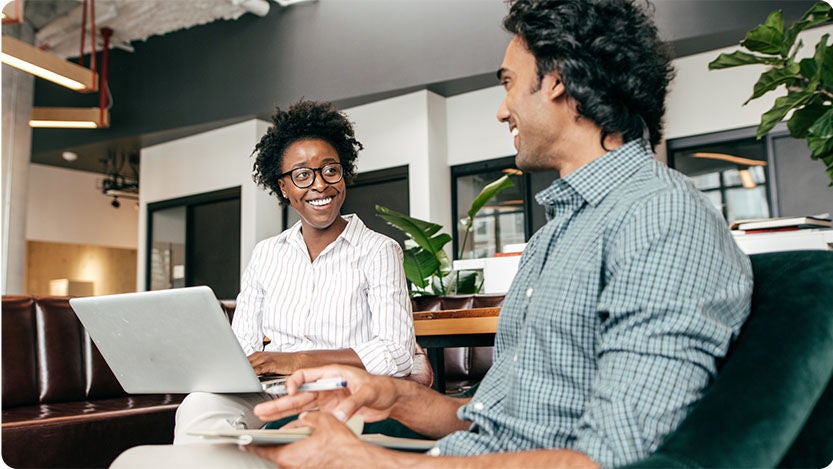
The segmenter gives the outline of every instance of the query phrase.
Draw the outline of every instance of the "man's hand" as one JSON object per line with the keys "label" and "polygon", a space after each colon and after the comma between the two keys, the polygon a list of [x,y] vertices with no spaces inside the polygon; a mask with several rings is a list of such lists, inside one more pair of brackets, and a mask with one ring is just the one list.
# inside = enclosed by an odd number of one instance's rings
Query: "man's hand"
{"label": "man's hand", "polygon": [[299,419],[300,423],[313,429],[312,435],[296,443],[279,446],[267,446],[249,445],[243,446],[246,450],[276,463],[278,467],[288,469],[300,467],[372,467],[380,461],[372,456],[381,449],[362,443],[348,427],[326,412],[310,412],[301,415]]}
{"label": "man's hand", "polygon": [[[254,409],[254,413],[263,421],[275,420],[309,410],[315,409],[332,414],[340,421],[345,422],[355,414],[359,414],[368,422],[374,422],[388,418],[399,396],[397,387],[402,381],[391,378],[371,375],[365,371],[354,367],[335,365],[323,367],[299,370],[291,375],[285,383],[289,395],[275,400],[259,404]],[[298,392],[298,386],[324,378],[342,377],[346,381],[347,387],[339,390],[316,392]]]}

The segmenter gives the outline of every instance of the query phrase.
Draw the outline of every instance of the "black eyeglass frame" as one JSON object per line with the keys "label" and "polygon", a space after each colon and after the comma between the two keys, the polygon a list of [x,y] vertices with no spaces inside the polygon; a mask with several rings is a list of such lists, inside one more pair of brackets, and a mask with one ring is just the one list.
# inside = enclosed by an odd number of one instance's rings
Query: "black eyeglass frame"
{"label": "black eyeglass frame", "polygon": [[[343,180],[344,174],[344,170],[343,165],[339,162],[334,162],[325,164],[318,168],[298,167],[278,175],[278,178],[282,178],[286,176],[290,176],[290,179],[295,186],[300,189],[304,189],[310,187],[315,183],[316,177],[316,173],[321,176],[322,180],[328,184],[333,185]],[[307,185],[299,185],[292,173],[294,173],[301,170],[305,170],[312,171],[313,176]],[[328,180],[323,173],[323,168],[336,166],[340,169],[339,174],[337,179],[333,181]]]}

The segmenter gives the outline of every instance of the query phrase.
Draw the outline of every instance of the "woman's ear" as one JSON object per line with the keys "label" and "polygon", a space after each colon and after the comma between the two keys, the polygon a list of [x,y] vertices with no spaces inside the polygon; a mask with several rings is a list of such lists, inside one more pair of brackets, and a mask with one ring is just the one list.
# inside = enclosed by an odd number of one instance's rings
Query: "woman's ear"
{"label": "woman's ear", "polygon": [[281,178],[278,182],[280,191],[282,195],[284,198],[288,198],[286,193],[286,189],[285,182],[283,178]]}

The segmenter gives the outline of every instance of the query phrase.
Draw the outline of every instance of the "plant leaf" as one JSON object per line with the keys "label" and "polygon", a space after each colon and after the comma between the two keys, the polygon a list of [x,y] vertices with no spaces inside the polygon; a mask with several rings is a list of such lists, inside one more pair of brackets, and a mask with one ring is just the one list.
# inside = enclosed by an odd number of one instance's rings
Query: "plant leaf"
{"label": "plant leaf", "polygon": [[789,51],[794,44],[795,40],[800,32],[807,29],[833,20],[833,8],[825,2],[819,1],[814,4],[802,17],[800,20],[792,24],[786,32],[783,46]]}
{"label": "plant leaf", "polygon": [[473,219],[483,206],[490,200],[502,191],[515,185],[509,178],[509,175],[505,175],[484,187],[472,203],[467,213],[470,219]]}
{"label": "plant leaf", "polygon": [[751,51],[769,54],[778,54],[785,58],[787,54],[782,54],[782,48],[785,39],[783,13],[779,10],[770,13],[767,18],[766,22],[749,31],[746,36],[741,45]]}
{"label": "plant leaf", "polygon": [[448,294],[474,294],[478,292],[477,280],[478,278],[478,272],[469,270],[462,270],[458,271],[453,271],[449,278],[451,278],[446,289]]}
{"label": "plant leaf", "polygon": [[408,248],[403,253],[403,262],[406,278],[422,290],[429,285],[429,280],[433,273],[439,268],[440,262],[429,252],[420,248]]}
{"label": "plant leaf", "polygon": [[799,77],[800,66],[796,63],[792,63],[788,66],[783,68],[772,68],[761,75],[758,81],[754,86],[752,95],[744,104],[744,105],[754,99],[756,99],[768,92],[776,89],[781,85],[791,81]]}
{"label": "plant leaf", "polygon": [[[416,242],[418,246],[431,252],[432,254],[436,252],[439,241],[432,241],[431,236],[442,228],[440,225],[411,217],[382,206],[376,205],[377,216],[381,217],[389,224],[402,231],[408,236]],[[450,241],[450,236],[445,235]],[[439,249],[445,244],[443,242]]]}
{"label": "plant leaf", "polygon": [[808,129],[831,107],[818,103],[811,103],[795,111],[789,120],[787,124],[790,134],[793,138],[802,139],[806,138]]}
{"label": "plant leaf", "polygon": [[[830,34],[825,34],[817,47],[816,54],[814,57],[818,64],[818,73],[817,71],[818,82],[825,85],[833,85],[833,47],[827,44],[827,40]],[[820,49],[823,43],[823,50],[819,52],[819,47]]]}
{"label": "plant leaf", "polygon": [[777,98],[772,108],[762,115],[760,123],[757,130],[757,138],[759,139],[766,135],[774,126],[784,118],[788,112],[794,108],[799,107],[815,95],[812,91],[801,91],[797,92],[791,92],[784,96]]}
{"label": "plant leaf", "polygon": [[833,107],[828,107],[828,110],[820,117],[816,121],[807,131],[807,143],[811,153],[811,158],[816,159],[821,158],[833,152]]}
{"label": "plant leaf", "polygon": [[721,53],[718,57],[708,64],[709,70],[715,70],[729,68],[739,66],[756,64],[775,65],[779,65],[783,63],[782,58],[769,56],[770,57],[756,55],[741,51],[736,51],[731,53]]}

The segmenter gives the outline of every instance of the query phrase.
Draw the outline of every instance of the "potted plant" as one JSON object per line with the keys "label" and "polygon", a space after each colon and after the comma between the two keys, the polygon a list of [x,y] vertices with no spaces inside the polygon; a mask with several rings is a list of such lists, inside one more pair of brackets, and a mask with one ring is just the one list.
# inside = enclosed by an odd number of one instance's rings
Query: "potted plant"
{"label": "potted plant", "polygon": [[[377,214],[389,224],[405,233],[414,245],[404,249],[404,268],[406,277],[411,283],[410,296],[435,295],[439,296],[446,295],[473,294],[479,292],[483,281],[478,282],[477,273],[473,271],[452,271],[451,262],[443,247],[453,239],[450,235],[441,231],[444,227],[435,223],[408,216],[376,204]],[[509,179],[508,175],[505,175],[484,187],[472,203],[468,211],[464,226],[465,230],[458,257],[462,257],[476,215],[485,204],[503,190],[514,185]]]}
{"label": "potted plant", "polygon": [[798,38],[799,33],[809,28],[833,21],[833,7],[819,0],[799,20],[786,29],[781,10],[770,14],[764,23],[749,31],[740,45],[749,52],[739,50],[728,54],[722,53],[709,64],[709,69],[714,70],[753,64],[761,64],[769,66],[754,86],[752,95],[745,104],[783,86],[787,89],[787,95],[776,98],[773,107],[762,115],[757,131],[758,139],[764,136],[791,111],[794,111],[786,124],[793,138],[806,140],[813,160],[822,160],[833,187],[833,45],[828,44],[829,34],[824,34],[816,46],[812,57],[797,60],[796,56],[803,43]]}

